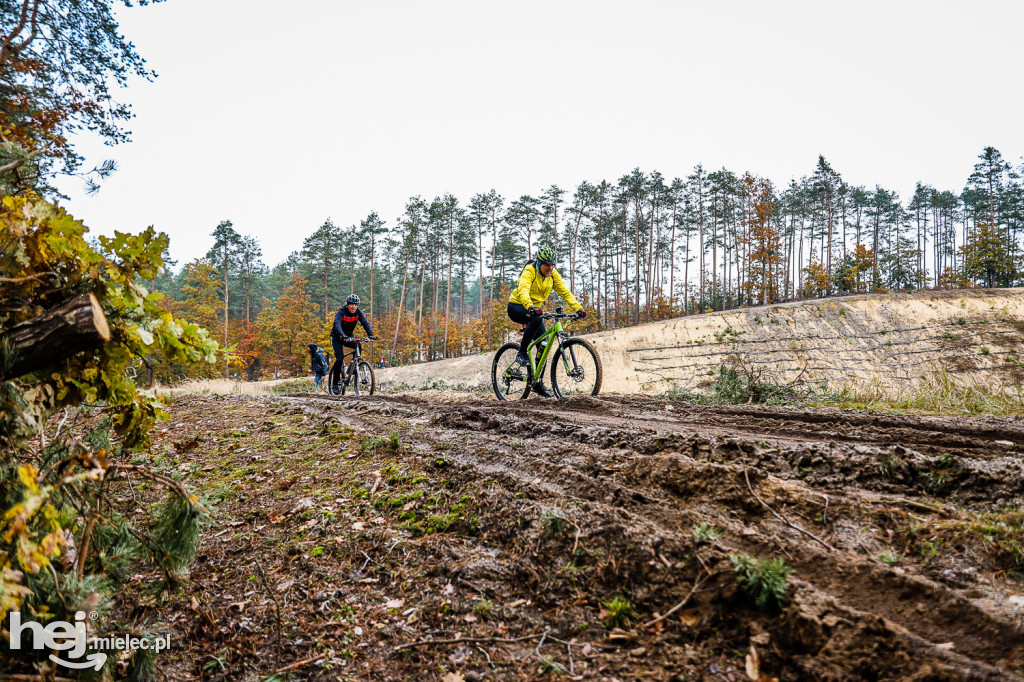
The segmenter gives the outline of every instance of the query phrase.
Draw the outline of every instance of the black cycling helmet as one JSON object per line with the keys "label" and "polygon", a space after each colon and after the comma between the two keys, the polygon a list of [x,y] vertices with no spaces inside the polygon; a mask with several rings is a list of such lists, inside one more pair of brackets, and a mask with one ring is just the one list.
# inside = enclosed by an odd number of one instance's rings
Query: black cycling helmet
{"label": "black cycling helmet", "polygon": [[310,352],[314,351],[318,348],[317,344],[313,343],[309,343],[308,345],[307,343],[307,348]]}
{"label": "black cycling helmet", "polygon": [[353,293],[348,296],[346,300],[346,304],[354,304],[359,305],[360,301],[359,296]]}
{"label": "black cycling helmet", "polygon": [[540,265],[555,265],[555,252],[550,246],[541,246],[537,253],[536,259]]}

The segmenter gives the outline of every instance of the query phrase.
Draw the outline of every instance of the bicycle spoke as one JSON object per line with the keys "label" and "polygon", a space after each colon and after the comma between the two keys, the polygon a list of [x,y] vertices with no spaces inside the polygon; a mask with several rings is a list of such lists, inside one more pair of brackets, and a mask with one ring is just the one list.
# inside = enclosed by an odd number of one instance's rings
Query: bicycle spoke
{"label": "bicycle spoke", "polygon": [[553,389],[558,397],[567,397],[579,395],[596,395],[600,389],[602,370],[600,360],[592,346],[581,339],[569,339],[563,346],[552,366],[551,377]]}
{"label": "bicycle spoke", "polygon": [[519,364],[515,359],[519,349],[518,344],[505,344],[496,353],[492,362],[492,386],[499,400],[517,400],[522,398],[527,390],[529,375],[528,369]]}

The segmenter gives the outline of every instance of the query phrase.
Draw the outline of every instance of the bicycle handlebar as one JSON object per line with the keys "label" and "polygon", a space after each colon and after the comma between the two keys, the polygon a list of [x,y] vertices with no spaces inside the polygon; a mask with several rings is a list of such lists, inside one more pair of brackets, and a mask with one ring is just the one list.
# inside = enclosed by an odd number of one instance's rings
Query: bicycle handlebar
{"label": "bicycle handlebar", "polygon": [[565,318],[580,319],[576,313],[542,313],[541,316],[542,319],[554,319]]}
{"label": "bicycle handlebar", "polygon": [[347,340],[358,343],[367,342],[373,340],[369,337],[349,337]]}

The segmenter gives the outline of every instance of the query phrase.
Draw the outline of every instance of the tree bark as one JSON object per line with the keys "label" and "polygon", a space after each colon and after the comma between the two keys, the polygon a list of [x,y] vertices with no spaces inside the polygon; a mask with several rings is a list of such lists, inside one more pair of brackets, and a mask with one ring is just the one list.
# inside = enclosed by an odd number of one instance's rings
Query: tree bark
{"label": "tree bark", "polygon": [[10,379],[45,368],[83,351],[96,348],[111,338],[108,323],[95,295],[90,293],[75,298],[32,319],[15,326],[4,335],[3,341],[17,352],[13,365],[3,378]]}

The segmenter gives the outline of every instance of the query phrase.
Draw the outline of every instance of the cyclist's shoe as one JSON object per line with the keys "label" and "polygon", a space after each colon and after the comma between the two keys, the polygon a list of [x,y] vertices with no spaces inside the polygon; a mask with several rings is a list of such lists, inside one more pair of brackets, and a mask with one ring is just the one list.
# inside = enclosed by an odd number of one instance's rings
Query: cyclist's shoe
{"label": "cyclist's shoe", "polygon": [[544,386],[541,382],[538,382],[533,385],[533,392],[542,397],[549,398],[554,397]]}
{"label": "cyclist's shoe", "polygon": [[340,384],[335,384],[330,387],[330,392],[333,394],[340,395],[341,393],[341,389]]}
{"label": "cyclist's shoe", "polygon": [[525,353],[519,352],[515,357],[516,362],[525,367],[529,365],[529,362]]}

